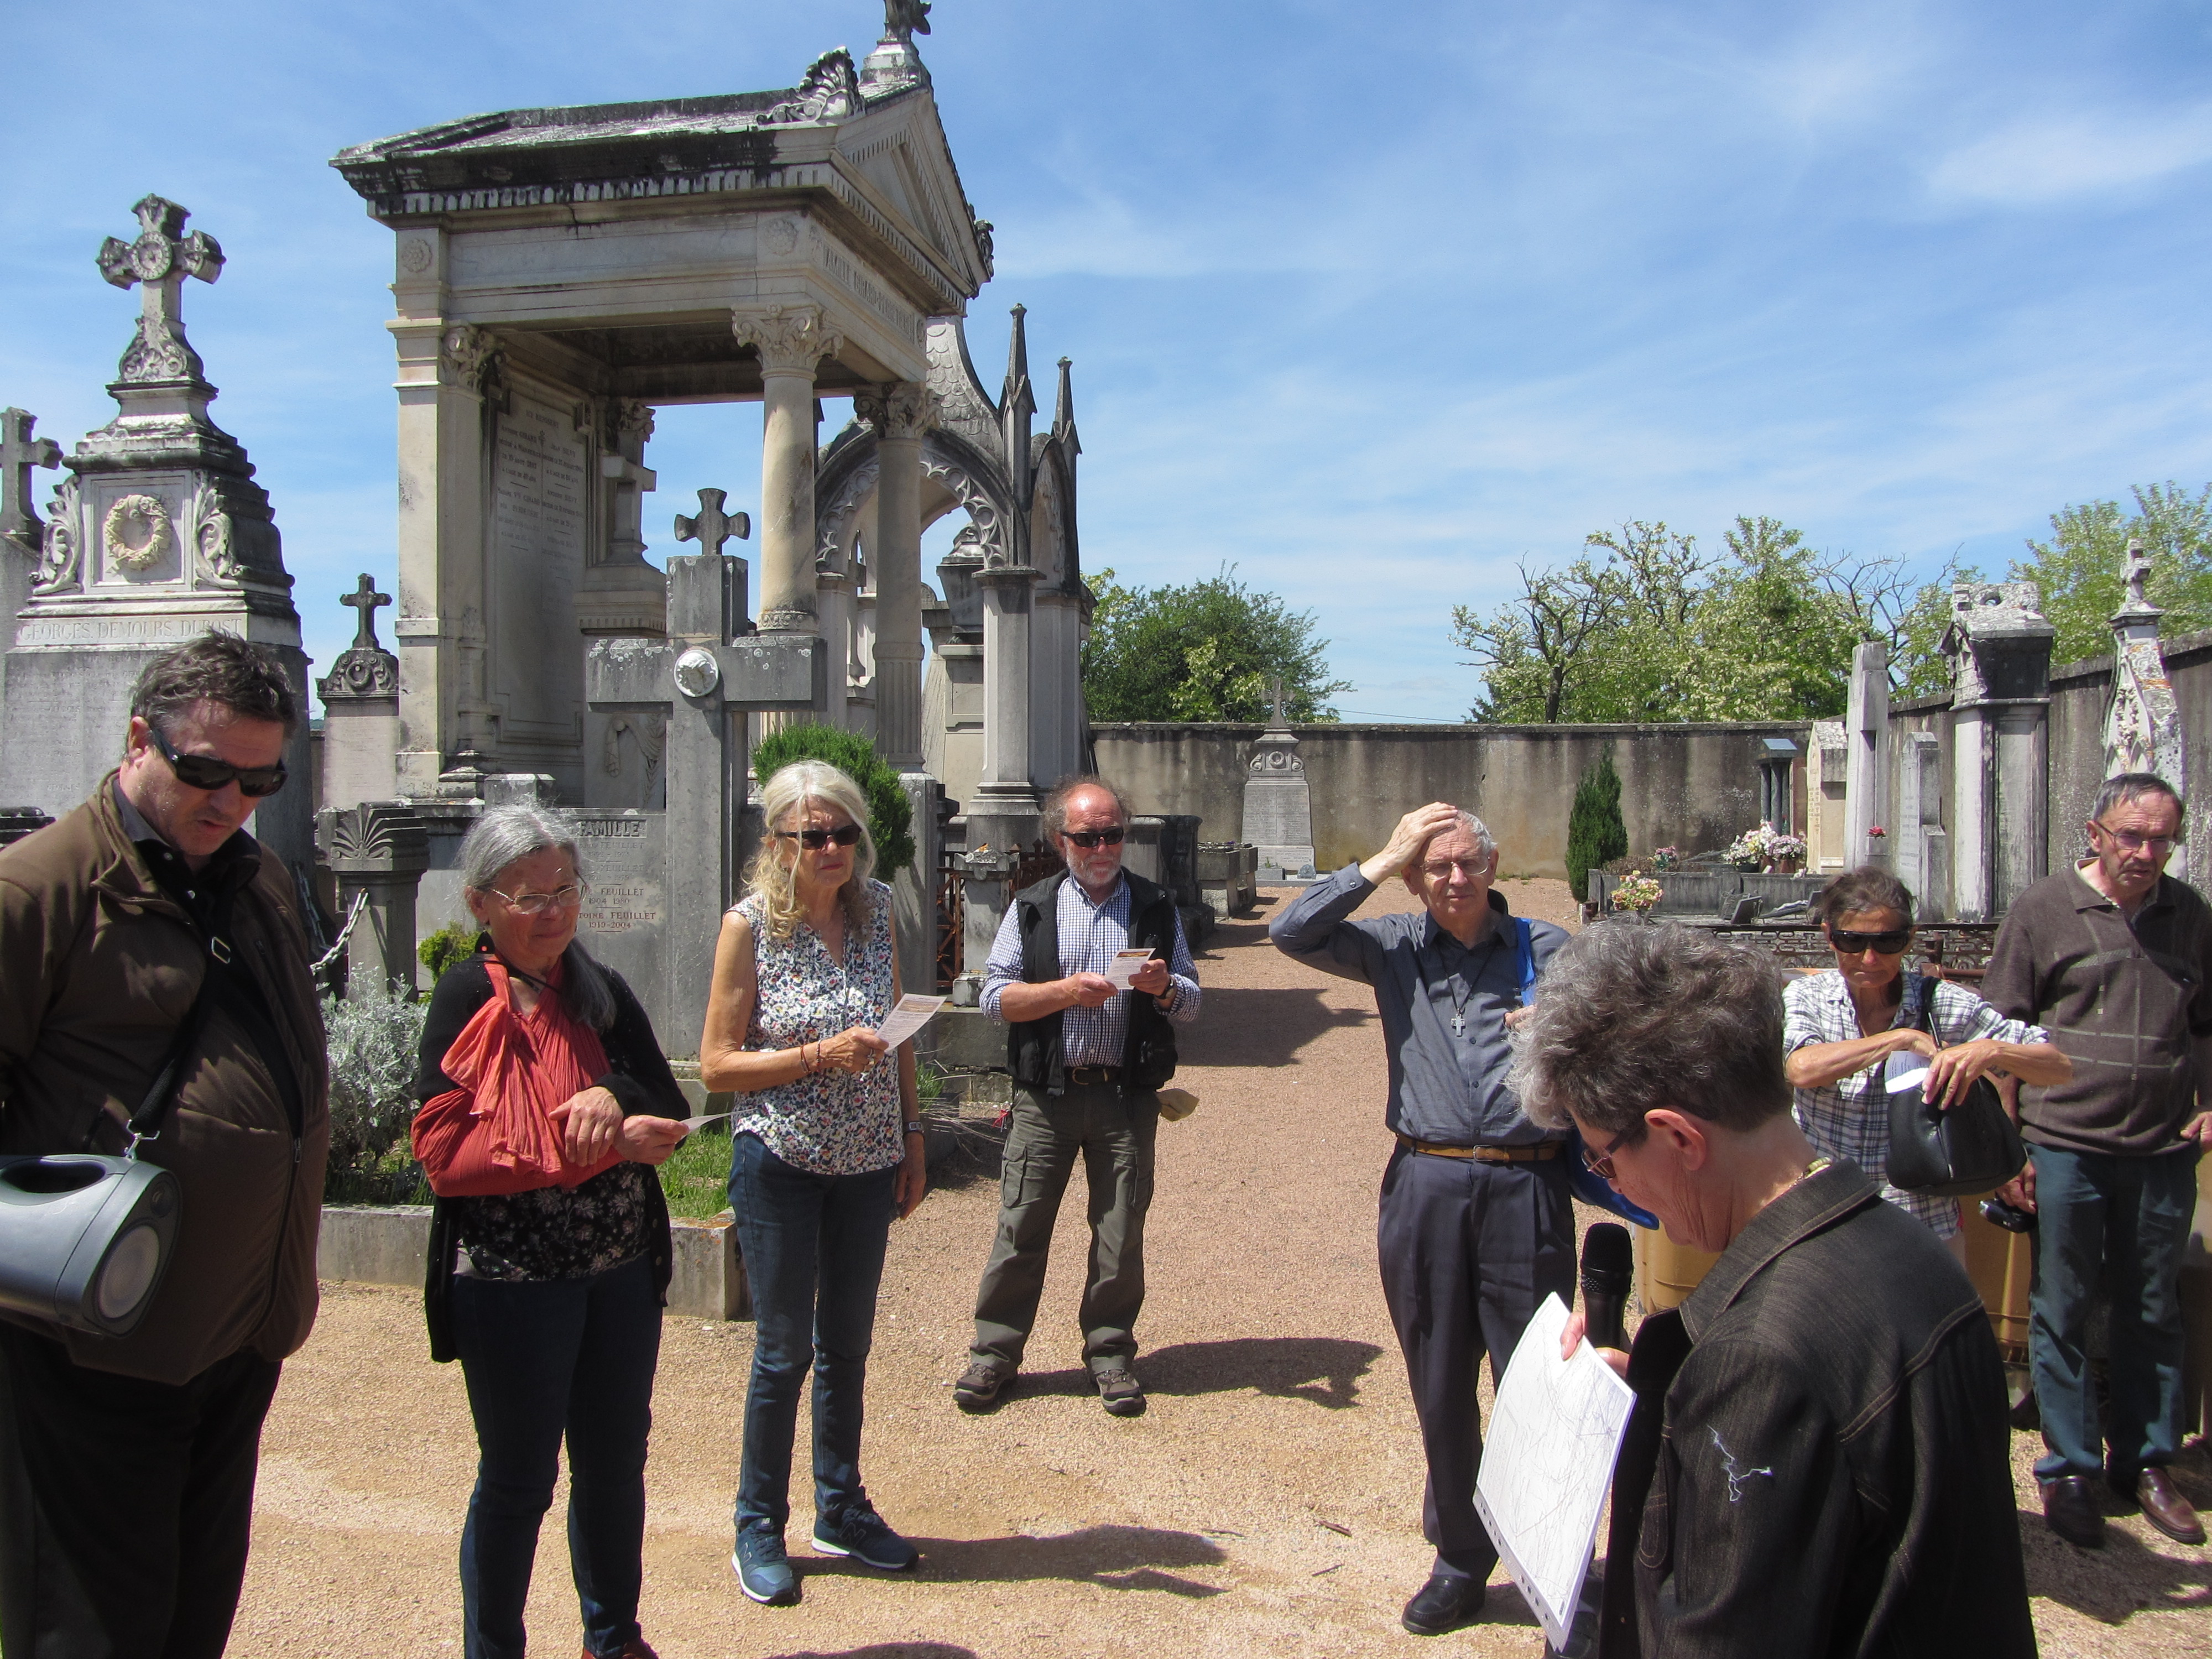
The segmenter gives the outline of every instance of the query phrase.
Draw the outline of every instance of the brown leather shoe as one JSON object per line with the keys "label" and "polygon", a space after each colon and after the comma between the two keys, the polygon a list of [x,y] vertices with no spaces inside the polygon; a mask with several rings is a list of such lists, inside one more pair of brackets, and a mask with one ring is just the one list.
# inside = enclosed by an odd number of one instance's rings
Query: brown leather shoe
{"label": "brown leather shoe", "polygon": [[2084,1476],[2068,1476],[2040,1483],[2045,1517],[2050,1528],[2060,1537],[2083,1548],[2100,1548],[2105,1541],[2105,1523],[2094,1483]]}
{"label": "brown leather shoe", "polygon": [[2206,1543],[2207,1532],[2192,1504],[2172,1486],[2163,1468],[2145,1468],[2138,1477],[2132,1493],[2145,1518],[2160,1532],[2183,1544],[2195,1546]]}

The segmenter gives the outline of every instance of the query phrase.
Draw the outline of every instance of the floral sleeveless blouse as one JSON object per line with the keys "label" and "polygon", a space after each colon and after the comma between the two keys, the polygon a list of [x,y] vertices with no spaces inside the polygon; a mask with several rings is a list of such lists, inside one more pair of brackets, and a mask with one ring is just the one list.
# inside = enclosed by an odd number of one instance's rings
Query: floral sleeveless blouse
{"label": "floral sleeveless blouse", "polygon": [[[890,889],[881,882],[868,883],[872,914],[864,932],[848,927],[844,963],[834,960],[813,930],[802,921],[788,942],[778,942],[769,934],[762,903],[750,895],[733,908],[751,926],[755,943],[757,994],[745,1045],[756,1050],[783,1049],[836,1035],[854,1025],[879,1026],[895,1001]],[[792,1166],[818,1174],[852,1175],[877,1171],[901,1162],[904,1147],[895,1050],[860,1074],[825,1070],[778,1086],[737,1097],[733,1131],[752,1133],[775,1156]]]}

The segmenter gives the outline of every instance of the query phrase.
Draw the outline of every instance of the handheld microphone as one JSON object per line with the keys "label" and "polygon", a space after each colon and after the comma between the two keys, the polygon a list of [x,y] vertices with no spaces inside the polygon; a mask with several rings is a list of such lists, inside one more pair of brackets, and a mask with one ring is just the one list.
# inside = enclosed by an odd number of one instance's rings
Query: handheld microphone
{"label": "handheld microphone", "polygon": [[1632,1246],[1628,1229],[1616,1223],[1595,1223],[1588,1230],[1581,1260],[1580,1280],[1588,1340],[1595,1347],[1620,1349],[1626,1348],[1624,1315],[1632,1277]]}

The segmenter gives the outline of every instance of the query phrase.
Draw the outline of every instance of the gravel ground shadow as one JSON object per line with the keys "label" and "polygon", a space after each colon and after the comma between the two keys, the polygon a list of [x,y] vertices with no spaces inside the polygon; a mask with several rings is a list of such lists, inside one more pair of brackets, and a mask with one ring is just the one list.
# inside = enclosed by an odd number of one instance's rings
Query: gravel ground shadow
{"label": "gravel ground shadow", "polygon": [[772,1659],[980,1659],[972,1649],[937,1642],[902,1643],[876,1644],[831,1652],[812,1650],[774,1656]]}
{"label": "gravel ground shadow", "polygon": [[1101,1525],[1053,1536],[1012,1535],[976,1540],[909,1538],[924,1553],[923,1571],[931,1577],[971,1583],[1075,1582],[1116,1589],[1158,1590],[1192,1599],[1206,1599],[1224,1593],[1226,1587],[1206,1584],[1166,1570],[1216,1565],[1227,1562],[1225,1552],[1201,1535],[1177,1530],[1130,1525]]}
{"label": "gravel ground shadow", "polygon": [[1342,1409],[1358,1402],[1358,1382],[1383,1351],[1375,1344],[1329,1337],[1244,1338],[1169,1345],[1142,1355],[1141,1371],[1146,1390],[1156,1395],[1185,1397],[1249,1389],[1267,1396],[1301,1399],[1330,1409]]}

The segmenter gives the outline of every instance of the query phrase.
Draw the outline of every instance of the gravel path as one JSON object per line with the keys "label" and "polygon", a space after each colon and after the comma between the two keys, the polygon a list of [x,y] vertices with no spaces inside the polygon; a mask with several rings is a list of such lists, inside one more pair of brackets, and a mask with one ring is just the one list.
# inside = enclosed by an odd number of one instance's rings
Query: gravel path
{"label": "gravel path", "polygon": [[[1180,1079],[1202,1099],[1193,1118],[1162,1127],[1139,1368],[1152,1400],[1141,1419],[1107,1418],[1085,1380],[1073,1316],[1085,1250],[1079,1178],[1062,1217],[1030,1370],[998,1412],[970,1419],[953,1410],[948,1386],[963,1366],[975,1285],[995,1224],[996,1179],[954,1172],[894,1234],[876,1333],[865,1471],[881,1512],[926,1552],[917,1575],[885,1579],[806,1551],[811,1509],[801,1479],[791,1536],[803,1605],[765,1610],[744,1600],[726,1563],[750,1326],[668,1321],[656,1388],[644,1628],[665,1659],[756,1655],[987,1659],[1060,1650],[1158,1659],[1184,1655],[1540,1654],[1542,1638],[1510,1583],[1493,1583],[1486,1623],[1425,1644],[1396,1624],[1430,1558],[1418,1521],[1423,1472],[1412,1408],[1376,1279],[1373,1201],[1384,1154],[1377,1030],[1365,988],[1308,972],[1267,947],[1263,926],[1283,896],[1271,892],[1255,918],[1220,928],[1200,958],[1208,1002]],[[456,1550],[475,1455],[459,1369],[428,1361],[416,1294],[329,1284],[315,1336],[289,1367],[264,1438],[255,1549],[232,1652],[245,1655],[412,1655],[459,1651]],[[2130,1516],[2093,1558],[2027,1524],[2027,1568],[2045,1655],[2203,1654],[2212,1648],[2212,1553],[2175,1547]],[[540,1653],[574,1653],[577,1626],[559,1516],[563,1492],[544,1531],[530,1616]],[[1505,883],[1516,909],[1565,921],[1571,909],[1563,882]],[[2212,1467],[2200,1444],[2176,1473],[2197,1503],[2212,1504]],[[2033,1436],[2014,1437],[2022,1510],[2033,1512]],[[1408,908],[1396,889],[1370,901],[1376,910]]]}

